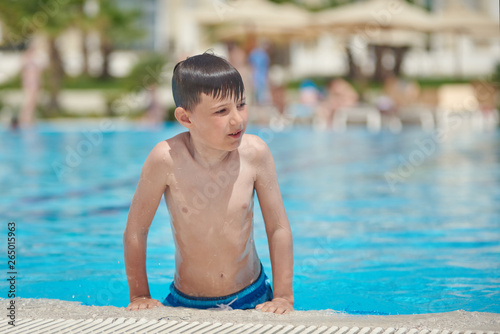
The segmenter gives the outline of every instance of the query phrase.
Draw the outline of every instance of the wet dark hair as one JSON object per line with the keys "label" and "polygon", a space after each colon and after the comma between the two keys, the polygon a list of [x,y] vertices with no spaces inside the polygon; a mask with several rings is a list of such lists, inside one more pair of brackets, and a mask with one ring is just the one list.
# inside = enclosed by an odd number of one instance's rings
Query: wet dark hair
{"label": "wet dark hair", "polygon": [[231,97],[236,101],[242,100],[244,93],[244,85],[240,73],[226,60],[213,54],[205,52],[205,53],[187,58],[176,65],[173,72],[172,85],[173,95],[176,106],[191,111],[201,101],[201,93],[204,93],[216,99],[223,99]]}

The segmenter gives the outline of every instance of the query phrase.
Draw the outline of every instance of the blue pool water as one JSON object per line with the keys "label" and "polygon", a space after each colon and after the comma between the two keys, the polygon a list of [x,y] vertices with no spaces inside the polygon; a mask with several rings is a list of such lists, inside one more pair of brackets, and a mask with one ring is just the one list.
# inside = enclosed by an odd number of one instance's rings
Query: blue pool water
{"label": "blue pool water", "polygon": [[[261,135],[268,143],[275,158],[284,201],[294,234],[295,268],[294,287],[297,310],[330,309],[355,314],[404,314],[451,311],[459,309],[500,313],[500,133],[462,134],[441,142],[435,133],[425,133],[417,129],[409,129],[399,134],[385,133],[371,134],[360,128],[343,133],[314,132],[306,127],[280,132],[265,128],[251,128],[248,132]],[[149,151],[158,142],[183,130],[172,124],[155,130],[96,122],[74,125],[42,124],[34,131],[14,133],[0,129],[0,211],[2,219],[0,247],[6,276],[7,223],[12,220],[16,225],[16,296],[28,298],[53,298],[76,301],[91,305],[127,306],[128,290],[123,266],[122,237],[129,207],[143,162]],[[150,232],[147,263],[152,294],[159,299],[165,297],[174,272],[174,250],[166,207],[161,204]],[[255,238],[259,254],[268,274],[271,270],[262,218],[256,205]],[[3,278],[0,284],[1,297],[7,298],[8,285]]]}

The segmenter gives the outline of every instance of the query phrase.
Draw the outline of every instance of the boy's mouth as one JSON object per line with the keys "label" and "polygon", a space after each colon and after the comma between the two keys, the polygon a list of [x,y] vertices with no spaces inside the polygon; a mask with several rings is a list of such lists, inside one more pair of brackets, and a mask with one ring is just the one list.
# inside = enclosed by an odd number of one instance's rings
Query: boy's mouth
{"label": "boy's mouth", "polygon": [[229,136],[231,136],[233,138],[239,138],[241,136],[242,132],[242,130],[240,130],[234,133],[229,134]]}

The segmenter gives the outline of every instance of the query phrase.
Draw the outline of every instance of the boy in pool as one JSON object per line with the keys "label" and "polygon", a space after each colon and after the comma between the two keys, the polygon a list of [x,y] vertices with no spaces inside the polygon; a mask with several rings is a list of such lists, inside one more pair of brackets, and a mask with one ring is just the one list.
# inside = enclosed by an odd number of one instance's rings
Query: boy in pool
{"label": "boy in pool", "polygon": [[[282,314],[292,312],[294,300],[292,288],[293,266],[292,234],[281,196],[273,158],[266,144],[257,136],[244,134],[248,118],[242,79],[237,70],[225,60],[212,54],[204,53],[179,62],[174,69],[172,84],[173,94],[176,105],[175,118],[189,130],[157,144],[146,159],[130,209],[124,236],[124,252],[130,299],[128,310],[147,309],[164,305],[206,309],[211,308],[255,309]],[[151,298],[146,271],[146,247],[148,231],[161,199],[163,194],[171,217],[171,226],[175,243],[175,258],[176,272],[167,298],[162,302]],[[253,236],[253,210],[254,190],[258,196],[264,218],[271,259],[274,294],[256,252]]]}

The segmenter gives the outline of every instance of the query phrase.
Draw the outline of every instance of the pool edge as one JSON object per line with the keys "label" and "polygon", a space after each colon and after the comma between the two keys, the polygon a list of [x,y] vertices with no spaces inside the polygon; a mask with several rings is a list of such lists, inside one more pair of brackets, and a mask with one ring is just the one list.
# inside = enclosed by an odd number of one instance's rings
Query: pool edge
{"label": "pool edge", "polygon": [[[0,300],[0,307],[5,310],[13,300],[15,305],[14,317],[17,324],[21,325],[25,322],[31,326],[41,322],[47,326],[70,324],[75,321],[88,323],[97,327],[103,325],[110,326],[119,325],[129,330],[128,325],[139,328],[143,323],[166,322],[186,323],[196,328],[203,324],[236,325],[240,324],[256,326],[255,331],[267,330],[279,332],[289,325],[289,330],[298,333],[307,329],[307,333],[320,333],[327,332],[341,334],[415,334],[425,330],[435,334],[449,332],[449,334],[486,332],[500,334],[500,314],[475,312],[458,311],[443,313],[435,313],[412,315],[400,315],[380,316],[368,315],[364,316],[343,314],[332,310],[318,311],[296,311],[288,315],[278,315],[265,313],[254,310],[213,311],[166,307],[140,311],[128,312],[121,308],[110,306],[85,306],[75,302],[62,301],[54,299],[32,299],[16,298]],[[6,313],[2,318],[8,320],[0,322],[0,333],[9,320]],[[15,326],[20,330],[25,326]],[[373,331],[379,327],[378,333]],[[281,329],[275,328],[282,325]]]}

